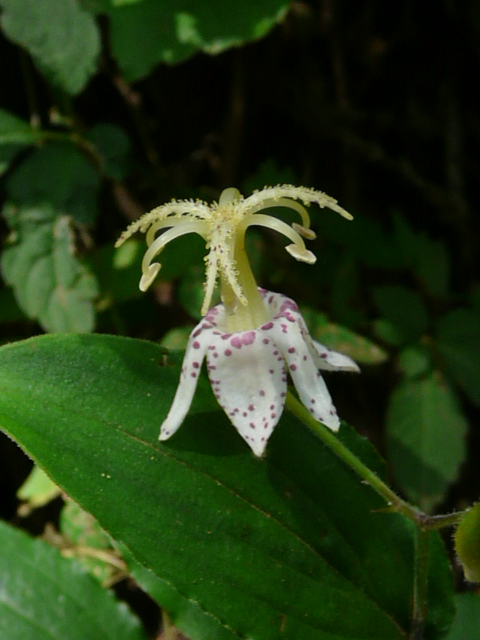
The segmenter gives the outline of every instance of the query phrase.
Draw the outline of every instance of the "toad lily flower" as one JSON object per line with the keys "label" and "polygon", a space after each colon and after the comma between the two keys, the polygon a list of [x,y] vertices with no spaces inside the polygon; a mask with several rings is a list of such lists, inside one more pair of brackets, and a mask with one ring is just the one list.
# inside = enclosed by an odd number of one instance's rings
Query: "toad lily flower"
{"label": "toad lily flower", "polygon": [[[216,398],[237,430],[258,457],[263,454],[268,439],[279,420],[284,406],[287,389],[287,368],[302,401],[316,419],[334,431],[338,430],[340,423],[328,391],[319,370],[359,371],[357,365],[349,358],[313,341],[296,304],[284,296],[257,288],[245,250],[245,232],[249,226],[257,225],[278,231],[291,240],[286,249],[295,259],[312,264],[317,258],[305,248],[304,240],[315,237],[305,205],[312,203],[332,209],[348,219],[353,218],[326,194],[308,188],[283,185],[258,191],[246,199],[234,188],[223,190],[219,202],[209,205],[201,201],[173,201],[157,208],[130,225],[117,242],[117,247],[138,230],[145,232],[148,248],[143,259],[140,289],[145,292],[159,272],[161,265],[153,261],[171,240],[188,233],[196,233],[203,237],[207,245],[205,296],[202,308],[203,319],[191,334],[186,351],[179,385],[170,410],[161,428],[159,440],[166,440],[177,431],[190,408],[202,363],[206,357],[208,373]],[[289,225],[260,211],[272,207],[288,207],[300,214],[301,223]],[[218,277],[220,281],[222,303],[210,309],[211,300]]]}

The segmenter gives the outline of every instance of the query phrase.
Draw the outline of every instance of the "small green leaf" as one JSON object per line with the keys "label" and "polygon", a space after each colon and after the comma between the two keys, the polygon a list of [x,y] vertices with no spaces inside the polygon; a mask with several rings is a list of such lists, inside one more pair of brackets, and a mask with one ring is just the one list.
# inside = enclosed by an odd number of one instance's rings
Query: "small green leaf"
{"label": "small green leaf", "polygon": [[188,340],[193,328],[191,325],[189,325],[182,327],[177,327],[167,332],[163,337],[160,343],[162,347],[171,350],[183,350],[187,347]]}
{"label": "small green leaf", "polygon": [[438,373],[432,373],[423,379],[407,379],[400,383],[394,391],[390,399],[387,415],[387,437],[388,457],[392,464],[397,482],[411,499],[421,504],[422,508],[429,509],[441,501],[450,485],[457,479],[460,467],[466,456],[465,436],[467,429],[467,424],[453,391]]}
{"label": "small green leaf", "polygon": [[123,604],[116,602],[112,594],[103,588],[76,562],[63,558],[58,551],[42,541],[33,539],[22,532],[0,521],[0,636],[12,640],[86,640],[145,640],[145,635],[138,621]]}
{"label": "small green leaf", "polygon": [[406,376],[411,378],[425,375],[431,367],[431,357],[428,351],[421,346],[416,345],[414,346],[406,347],[398,354],[398,366],[403,371]]}
{"label": "small green leaf", "polygon": [[[156,576],[157,596],[177,626],[198,640],[249,638],[260,640],[326,640],[336,637],[351,640],[405,640],[410,627],[413,574],[413,525],[400,516],[377,511],[385,505],[369,486],[363,484],[333,453],[292,416],[285,413],[271,438],[266,459],[256,460],[219,408],[205,378],[201,377],[192,407],[183,426],[168,443],[158,443],[159,427],[168,410],[180,376],[181,358],[149,343],[103,335],[42,336],[0,348],[0,423],[46,470],[51,477]],[[427,632],[432,638],[446,630],[451,618],[451,576],[440,538],[433,537]],[[369,443],[344,424],[337,437],[379,475],[384,476],[383,464]]]}
{"label": "small green leaf", "polygon": [[23,484],[17,492],[17,497],[24,502],[19,509],[19,515],[25,516],[35,509],[44,505],[50,502],[61,494],[60,488],[38,467],[34,466],[31,472]]}
{"label": "small green leaf", "polygon": [[93,16],[84,10],[78,0],[43,0],[39,3],[28,0],[0,0],[0,5],[3,9],[1,20],[3,31],[8,38],[26,49],[39,67],[51,80],[56,85],[62,88],[69,94],[77,94],[84,88],[90,78],[96,70],[97,58],[100,51],[100,38],[98,29]]}
{"label": "small green leaf", "polygon": [[129,82],[145,76],[160,62],[177,63],[199,51],[215,55],[228,48],[262,37],[278,22],[283,18],[288,8],[288,3],[284,0],[263,0],[253,3],[248,0],[227,0],[214,4],[202,2],[202,0],[184,0],[180,3],[174,0],[166,0],[162,2],[155,0],[145,0],[135,3],[114,3],[109,13],[111,22],[110,28],[112,51]]}
{"label": "small green leaf", "polygon": [[349,356],[357,362],[367,364],[379,364],[383,362],[388,358],[388,354],[380,347],[370,340],[343,326],[328,321],[327,317],[323,314],[307,308],[302,308],[301,311],[313,338],[326,346]]}
{"label": "small green leaf", "polygon": [[443,359],[446,372],[463,390],[474,404],[480,405],[480,313],[464,309],[458,309],[447,314],[439,320],[436,333],[437,348]]}
{"label": "small green leaf", "polygon": [[67,542],[73,545],[72,554],[97,580],[107,585],[118,570],[115,562],[108,562],[109,557],[119,559],[114,551],[111,539],[93,517],[72,500],[68,500],[60,513],[59,526],[60,530]]}
{"label": "small green leaf", "polygon": [[480,637],[480,595],[477,593],[463,593],[455,595],[456,608],[457,612],[451,628],[445,640],[473,640]]}
{"label": "small green leaf", "polygon": [[380,286],[373,289],[373,296],[375,303],[383,318],[390,322],[398,331],[403,343],[407,343],[419,338],[427,330],[428,324],[428,317],[426,308],[424,303],[420,296],[415,292],[400,286]]}
{"label": "small green leaf", "polygon": [[41,205],[48,203],[63,214],[68,214],[73,216],[78,223],[92,224],[97,214],[97,198],[100,185],[100,178],[97,172],[88,160],[72,143],[50,143],[34,151],[19,165],[9,178],[7,185],[7,192],[10,200],[16,204],[29,205]]}
{"label": "small green leaf", "polygon": [[42,137],[42,133],[34,129],[25,121],[19,118],[13,114],[2,109],[0,109],[0,145],[26,145],[33,144]]}
{"label": "small green leaf", "polygon": [[18,230],[12,244],[4,250],[1,261],[2,273],[6,283],[13,287],[19,305],[29,318],[38,320],[47,331],[58,332],[88,332],[93,330],[95,319],[95,311],[93,303],[98,294],[96,279],[86,266],[79,262],[75,255],[73,235],[69,218],[62,216],[55,218],[55,212],[48,207],[24,210],[27,219],[30,215],[44,219],[34,224],[25,225]]}

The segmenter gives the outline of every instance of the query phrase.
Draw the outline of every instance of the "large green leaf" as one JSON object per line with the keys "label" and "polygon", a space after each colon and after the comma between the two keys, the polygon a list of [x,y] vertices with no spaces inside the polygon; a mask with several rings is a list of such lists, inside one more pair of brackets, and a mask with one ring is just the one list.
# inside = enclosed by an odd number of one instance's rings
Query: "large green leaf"
{"label": "large green leaf", "polygon": [[59,552],[42,541],[32,539],[24,533],[0,521],[0,638],[12,640],[86,640],[144,640],[145,636],[138,621],[128,610],[124,604],[117,603],[111,593],[102,588],[96,580],[87,574],[78,563],[62,557]]}
{"label": "large green leaf", "polygon": [[[411,607],[413,546],[411,525],[400,516],[378,512],[384,503],[293,417],[284,416],[272,436],[265,460],[256,459],[217,406],[207,382],[201,377],[191,412],[180,431],[166,444],[157,443],[159,427],[168,410],[179,376],[179,358],[150,343],[101,335],[45,336],[3,347],[0,351],[0,425],[44,468],[51,477],[153,573],[162,601],[178,626],[197,640],[248,638],[255,640],[291,639],[300,640],[383,640],[407,638]],[[436,639],[451,619],[451,580],[444,551],[436,538],[431,563],[429,637]],[[384,471],[372,447],[344,425],[339,437],[379,474]]]}
{"label": "large green leaf", "polygon": [[204,51],[211,54],[219,53],[225,49],[264,36],[285,14],[289,3],[284,0],[263,0],[253,3],[248,0],[227,0],[209,3],[199,0],[143,0],[142,2],[130,3],[113,2],[110,11],[112,49],[128,81],[132,81],[147,75],[159,62],[176,63],[199,51]]}
{"label": "large green leaf", "polygon": [[82,90],[96,69],[97,58],[100,51],[100,38],[98,29],[93,16],[84,10],[78,0],[43,0],[37,3],[30,0],[0,0],[2,9],[1,24],[6,36],[14,42],[24,47],[31,55],[37,64],[51,79],[53,83],[63,88],[67,93],[76,94]]}
{"label": "large green leaf", "polygon": [[410,498],[420,503],[424,509],[428,509],[441,500],[449,486],[458,476],[459,470],[466,454],[465,436],[467,429],[467,424],[453,391],[436,371],[420,379],[406,379],[397,386],[390,399],[387,417],[387,440],[389,455],[398,483]]}
{"label": "large green leaf", "polygon": [[480,312],[464,309],[458,309],[447,314],[439,320],[436,334],[438,351],[443,358],[447,374],[451,376],[454,381],[458,383],[472,401],[480,406]]}

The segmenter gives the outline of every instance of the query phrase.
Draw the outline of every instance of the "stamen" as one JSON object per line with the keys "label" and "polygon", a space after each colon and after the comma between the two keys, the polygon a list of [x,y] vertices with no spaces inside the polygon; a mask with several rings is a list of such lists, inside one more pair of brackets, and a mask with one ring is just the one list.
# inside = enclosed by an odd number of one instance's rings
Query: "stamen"
{"label": "stamen", "polygon": [[142,262],[142,270],[143,274],[140,285],[141,291],[146,291],[155,277],[158,273],[161,267],[161,263],[150,264],[153,259],[157,256],[170,241],[176,238],[189,233],[197,233],[205,239],[208,230],[204,222],[198,221],[188,222],[184,220],[177,221],[182,223],[182,225],[177,225],[159,236],[151,243],[144,256]]}
{"label": "stamen", "polygon": [[296,259],[296,260],[310,264],[314,264],[316,261],[316,256],[310,251],[305,248],[303,250],[296,245],[292,244],[285,247],[286,251]]}
{"label": "stamen", "polygon": [[316,238],[317,237],[315,232],[311,229],[303,226],[294,222],[293,222],[291,226],[296,231],[303,237],[307,239],[312,240]]}
{"label": "stamen", "polygon": [[245,231],[248,226],[254,225],[266,227],[274,230],[288,237],[294,244],[286,247],[286,249],[295,259],[312,264],[317,260],[314,254],[306,249],[303,239],[294,229],[285,223],[271,216],[263,214],[255,214],[250,217],[245,219],[239,224],[239,228],[243,227]]}

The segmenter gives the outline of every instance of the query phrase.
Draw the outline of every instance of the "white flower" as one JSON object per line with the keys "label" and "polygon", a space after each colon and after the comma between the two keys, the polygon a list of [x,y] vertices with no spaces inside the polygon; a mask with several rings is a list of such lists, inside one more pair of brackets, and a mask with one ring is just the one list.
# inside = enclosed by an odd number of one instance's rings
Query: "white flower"
{"label": "white flower", "polygon": [[268,440],[283,411],[287,389],[287,368],[301,400],[315,418],[334,431],[338,430],[340,423],[327,388],[319,370],[359,371],[358,366],[350,358],[313,341],[296,304],[285,296],[259,289],[270,320],[255,329],[231,333],[225,332],[226,316],[224,305],[220,304],[211,309],[191,334],[183,363],[180,381],[171,409],[161,428],[160,440],[166,440],[178,430],[188,412],[192,401],[203,360],[206,356],[208,374],[217,400],[237,430],[258,457],[262,455]]}
{"label": "white flower", "polygon": [[[203,361],[206,356],[209,377],[216,397],[234,425],[256,455],[261,456],[268,440],[283,411],[287,389],[287,367],[302,401],[316,419],[335,431],[339,429],[339,419],[318,369],[358,371],[358,367],[350,358],[328,349],[312,340],[295,303],[284,296],[258,289],[245,250],[245,234],[248,226],[256,225],[278,231],[292,241],[285,249],[296,259],[311,264],[317,259],[305,246],[304,239],[315,239],[306,207],[312,203],[334,210],[350,221],[353,217],[324,193],[308,188],[287,185],[265,188],[245,199],[235,188],[224,189],[218,202],[210,205],[201,201],[173,201],[156,208],[129,226],[116,243],[117,247],[138,230],[146,233],[147,249],[142,262],[141,290],[146,291],[162,267],[154,260],[171,240],[189,233],[198,233],[207,245],[205,295],[202,307],[203,319],[193,332],[188,343],[179,386],[169,413],[161,428],[160,440],[165,440],[179,428],[190,407]],[[301,216],[301,224],[288,224],[260,211],[276,207],[291,208]],[[209,310],[217,279],[220,283],[222,303]]]}

